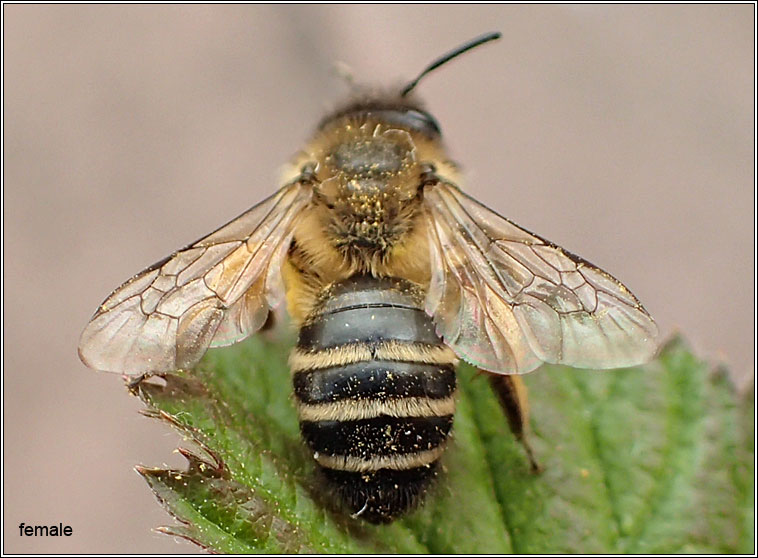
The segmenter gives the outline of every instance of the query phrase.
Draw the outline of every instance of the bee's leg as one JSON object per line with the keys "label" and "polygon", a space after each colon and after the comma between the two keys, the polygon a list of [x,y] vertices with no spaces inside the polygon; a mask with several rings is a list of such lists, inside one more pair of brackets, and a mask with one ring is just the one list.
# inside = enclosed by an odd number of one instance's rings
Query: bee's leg
{"label": "bee's leg", "polygon": [[269,311],[266,319],[264,323],[258,331],[262,332],[274,330],[277,325],[278,319],[274,311]]}
{"label": "bee's leg", "polygon": [[521,378],[516,375],[488,374],[490,384],[496,394],[507,419],[512,432],[524,448],[534,473],[539,473],[543,469],[537,462],[532,449],[527,439],[528,421],[529,411],[528,406],[527,389]]}
{"label": "bee's leg", "polygon": [[146,372],[136,376],[130,376],[126,374],[123,374],[122,377],[125,382],[127,389],[131,394],[136,395],[138,392],[139,387],[141,383],[156,375],[160,376],[160,374],[150,372]]}

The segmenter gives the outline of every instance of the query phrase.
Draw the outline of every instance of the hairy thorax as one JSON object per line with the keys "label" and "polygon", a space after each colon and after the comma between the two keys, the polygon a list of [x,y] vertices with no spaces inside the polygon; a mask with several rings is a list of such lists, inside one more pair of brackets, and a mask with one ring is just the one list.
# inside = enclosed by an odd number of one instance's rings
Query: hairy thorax
{"label": "hairy thorax", "polygon": [[302,312],[297,307],[310,305],[311,294],[327,285],[359,273],[368,273],[378,277],[401,275],[421,285],[428,283],[429,273],[425,219],[421,212],[422,178],[426,166],[419,159],[419,141],[406,130],[385,127],[371,120],[362,122],[342,122],[333,128],[322,131],[301,159],[303,165],[313,164],[314,182],[313,208],[303,214],[296,227],[289,260],[291,269],[284,274],[289,283],[298,282],[298,302],[290,301],[290,312],[296,315]]}

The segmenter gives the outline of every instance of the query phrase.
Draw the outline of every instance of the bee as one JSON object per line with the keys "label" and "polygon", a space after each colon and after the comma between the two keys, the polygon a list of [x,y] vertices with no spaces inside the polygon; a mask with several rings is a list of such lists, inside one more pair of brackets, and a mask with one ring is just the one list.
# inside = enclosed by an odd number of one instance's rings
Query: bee
{"label": "bee", "polygon": [[283,301],[300,334],[289,360],[301,433],[325,479],[352,514],[374,523],[388,523],[417,505],[435,477],[452,428],[456,402],[456,365],[461,358],[488,375],[514,434],[522,442],[534,470],[538,467],[526,440],[527,392],[519,377],[546,362],[595,369],[637,365],[649,359],[656,349],[657,325],[627,287],[600,268],[504,218],[460,190],[457,167],[446,154],[438,122],[411,93],[422,76],[465,51],[499,37],[496,32],[474,39],[435,61],[401,91],[356,97],[320,122],[313,138],[294,160],[290,177],[276,193],[210,234],[142,271],[114,291],[100,306],[82,334],[79,349],[81,360],[91,368],[125,374],[158,374],[194,367],[209,348],[235,344],[261,329],[272,310]]}

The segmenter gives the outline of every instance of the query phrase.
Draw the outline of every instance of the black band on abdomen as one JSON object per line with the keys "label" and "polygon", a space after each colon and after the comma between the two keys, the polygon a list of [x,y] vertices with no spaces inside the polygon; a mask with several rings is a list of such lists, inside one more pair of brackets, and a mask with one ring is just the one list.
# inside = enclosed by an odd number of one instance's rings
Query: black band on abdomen
{"label": "black band on abdomen", "polygon": [[298,348],[313,351],[355,343],[366,343],[371,344],[388,340],[432,344],[438,344],[439,340],[429,317],[420,309],[388,304],[380,305],[367,304],[339,310],[320,316],[300,329]]}
{"label": "black band on abdomen", "polygon": [[357,457],[366,460],[377,457],[399,454],[410,454],[434,449],[444,443],[452,426],[453,416],[449,415],[441,417],[401,418],[383,416],[364,420],[301,422],[301,431],[310,448],[321,454]]}
{"label": "black band on abdomen", "polygon": [[439,399],[452,395],[456,388],[455,368],[451,365],[426,364],[411,362],[379,361],[374,360],[353,363],[341,366],[295,373],[293,380],[295,395],[301,402],[311,404],[333,402],[349,399],[353,400],[392,397],[424,397]]}

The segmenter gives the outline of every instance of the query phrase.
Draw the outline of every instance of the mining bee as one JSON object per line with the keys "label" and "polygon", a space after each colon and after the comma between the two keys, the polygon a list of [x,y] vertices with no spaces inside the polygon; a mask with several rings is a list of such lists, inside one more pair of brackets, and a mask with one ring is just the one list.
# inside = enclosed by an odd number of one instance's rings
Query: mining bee
{"label": "mining bee", "polygon": [[390,522],[418,502],[435,476],[454,421],[457,359],[466,361],[488,375],[514,433],[523,442],[533,467],[537,466],[525,438],[526,390],[518,377],[547,362],[594,369],[639,365],[649,359],[656,349],[657,326],[634,295],[610,274],[501,216],[457,188],[458,172],[445,151],[438,122],[410,93],[425,74],[463,52],[500,36],[492,33],[470,41],[434,62],[403,90],[356,97],[320,122],[313,138],[295,159],[289,179],[277,192],[216,231],[151,266],[120,286],[103,302],[82,334],[78,354],[90,368],[126,374],[159,374],[195,366],[208,348],[237,343],[262,328],[270,312],[286,298],[289,316],[299,328],[299,339],[289,358],[301,433],[325,478],[352,514],[374,523]]}

